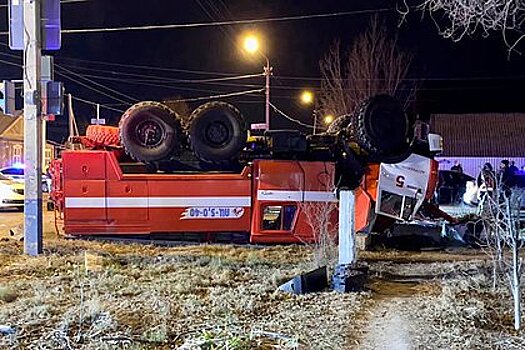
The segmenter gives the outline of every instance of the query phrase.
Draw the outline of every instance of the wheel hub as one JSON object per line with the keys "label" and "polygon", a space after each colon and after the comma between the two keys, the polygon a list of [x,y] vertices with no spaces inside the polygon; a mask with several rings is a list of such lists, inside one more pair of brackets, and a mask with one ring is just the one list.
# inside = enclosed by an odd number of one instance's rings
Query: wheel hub
{"label": "wheel hub", "polygon": [[150,120],[139,123],[136,128],[136,138],[139,144],[144,147],[155,147],[159,145],[164,141],[164,137],[165,131],[161,124],[151,120]]}
{"label": "wheel hub", "polygon": [[224,144],[229,140],[230,134],[228,129],[223,123],[219,122],[213,122],[206,128],[206,132],[205,134],[207,139],[211,145],[216,146],[220,146]]}

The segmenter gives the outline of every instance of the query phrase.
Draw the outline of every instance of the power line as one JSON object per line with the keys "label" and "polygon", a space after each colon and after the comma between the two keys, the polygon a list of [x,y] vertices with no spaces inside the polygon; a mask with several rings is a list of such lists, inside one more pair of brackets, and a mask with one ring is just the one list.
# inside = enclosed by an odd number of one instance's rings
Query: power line
{"label": "power line", "polygon": [[383,8],[379,9],[375,9],[339,12],[319,14],[301,15],[277,17],[258,19],[235,20],[195,23],[184,23],[176,24],[156,25],[134,26],[130,26],[107,28],[95,28],[73,29],[65,29],[60,32],[66,34],[91,33],[102,33],[126,31],[156,30],[163,29],[174,29],[193,28],[212,27],[236,25],[249,24],[293,21],[337,17],[355,15],[376,13],[396,10],[393,8]]}
{"label": "power line", "polygon": [[79,59],[77,58],[59,57],[58,60],[66,60],[82,62],[97,65],[103,65],[134,69],[141,69],[153,71],[173,72],[182,73],[194,74],[199,75],[205,75],[228,76],[234,76],[240,74],[234,73],[228,73],[197,70],[181,69],[176,68],[162,67],[143,65],[126,64],[109,62],[105,61],[91,60]]}
{"label": "power line", "polygon": [[[84,80],[108,91],[110,91],[115,94],[124,98],[126,98],[133,102],[138,102],[138,98],[137,100],[136,98],[120,92],[118,91],[103,85],[88,78],[83,77],[83,76],[57,64],[55,64],[56,67]],[[121,100],[121,102],[125,102],[123,101]]]}
{"label": "power line", "polygon": [[128,102],[109,94],[103,91],[97,89],[79,80],[77,80],[59,71],[56,71],[56,74],[65,78],[88,89],[93,91],[99,94],[109,98],[116,101],[121,102],[128,105],[132,104]]}
{"label": "power line", "polygon": [[[90,77],[95,79],[119,82],[132,85],[146,86],[150,86],[152,87],[178,91],[188,91],[210,93],[221,93],[221,91],[215,90],[194,88],[174,86],[165,84],[158,82],[145,82],[134,80],[130,80],[118,78],[107,77],[95,75],[81,75],[84,77]],[[217,83],[213,83],[215,84],[228,86],[239,87],[258,87],[258,85],[244,84],[235,84]]]}
{"label": "power line", "polygon": [[[218,78],[200,79],[184,79],[162,78],[158,76],[132,73],[122,72],[111,70],[107,70],[94,68],[84,67],[80,67],[67,64],[61,64],[62,67],[67,67],[74,70],[81,70],[97,72],[102,73],[107,73],[111,75],[127,76],[147,79],[147,81],[159,82],[164,83],[203,83],[201,84],[229,81],[242,80],[255,78],[259,77],[264,76],[264,73],[252,74],[233,76],[222,77]],[[92,75],[93,77],[97,77],[96,75]],[[91,76],[86,74],[85,76]]]}
{"label": "power line", "polygon": [[72,95],[72,98],[75,100],[88,104],[95,106],[99,106],[102,108],[120,113],[124,113],[126,111],[111,107],[91,101],[80,98]]}
{"label": "power line", "polygon": [[15,66],[19,68],[23,68],[24,67],[20,64],[15,63],[8,61],[0,59],[0,63],[3,63],[9,65]]}
{"label": "power line", "polygon": [[220,99],[230,97],[239,96],[264,92],[264,89],[258,89],[254,90],[251,90],[235,92],[224,94],[201,97],[183,99],[173,100],[166,100],[166,102],[192,102],[205,100]]}
{"label": "power line", "polygon": [[314,127],[299,120],[293,118],[289,116],[279,109],[274,105],[271,102],[270,105],[274,110],[276,112],[287,119],[304,127],[310,128],[313,129]]}
{"label": "power line", "polygon": [[[78,74],[84,77],[101,80],[118,82],[126,84],[142,86],[149,86],[158,88],[162,88],[174,90],[192,91],[207,92],[221,92],[216,90],[202,89],[191,88],[185,87],[176,86],[168,80],[152,80],[130,79],[103,76],[99,75],[89,74]],[[260,87],[260,85],[254,84],[226,83],[222,83],[218,82],[216,83],[210,82],[212,83],[198,83],[200,84],[204,84],[224,86],[233,87],[256,88]]]}
{"label": "power line", "polygon": [[[56,59],[65,60],[69,60],[89,63],[103,65],[134,69],[141,69],[154,71],[154,70],[170,72],[176,72],[194,74],[210,75],[229,76],[241,75],[237,73],[230,73],[216,72],[193,70],[151,66],[143,65],[133,65],[100,61],[96,61],[72,58],[59,57]],[[400,80],[402,81],[441,81],[482,80],[505,79],[520,79],[525,78],[525,76],[521,75],[519,76],[489,76],[467,77],[435,77],[437,78],[420,77],[406,78]],[[313,81],[322,81],[323,77],[294,76],[278,75],[273,75],[273,77],[277,79],[288,80]],[[378,81],[383,79],[362,79],[362,81]],[[339,80],[347,81],[348,79],[343,78]],[[0,42],[0,45],[6,45]]]}

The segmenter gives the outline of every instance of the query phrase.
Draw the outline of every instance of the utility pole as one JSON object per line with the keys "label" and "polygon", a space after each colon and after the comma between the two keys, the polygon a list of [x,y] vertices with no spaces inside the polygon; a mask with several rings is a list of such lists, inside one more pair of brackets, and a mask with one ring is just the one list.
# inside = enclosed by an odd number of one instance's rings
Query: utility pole
{"label": "utility pole", "polygon": [[42,214],[42,134],[41,101],[41,20],[40,0],[23,0],[24,18],[24,133],[25,192],[24,215],[24,250],[27,255],[36,256],[42,252],[42,235],[43,231]]}
{"label": "utility pole", "polygon": [[96,115],[97,125],[99,125],[100,119],[100,104],[96,104]]}
{"label": "utility pole", "polygon": [[265,120],[266,126],[266,130],[270,130],[270,79],[272,72],[272,68],[270,65],[269,59],[266,55],[265,57],[266,61],[266,64],[264,68],[264,72],[266,79],[265,91],[266,99]]}

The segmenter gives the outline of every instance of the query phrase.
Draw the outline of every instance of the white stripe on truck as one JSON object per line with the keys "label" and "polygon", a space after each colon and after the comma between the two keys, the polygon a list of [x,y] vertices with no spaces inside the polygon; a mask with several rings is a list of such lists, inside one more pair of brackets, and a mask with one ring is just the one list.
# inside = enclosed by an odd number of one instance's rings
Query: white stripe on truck
{"label": "white stripe on truck", "polygon": [[65,197],[65,208],[132,208],[174,208],[201,207],[251,207],[251,196],[240,196],[238,197]]}
{"label": "white stripe on truck", "polygon": [[274,190],[259,190],[257,194],[258,200],[263,201],[292,201],[303,202],[301,201],[310,202],[336,202],[337,200],[336,196],[334,192],[318,191],[296,191]]}

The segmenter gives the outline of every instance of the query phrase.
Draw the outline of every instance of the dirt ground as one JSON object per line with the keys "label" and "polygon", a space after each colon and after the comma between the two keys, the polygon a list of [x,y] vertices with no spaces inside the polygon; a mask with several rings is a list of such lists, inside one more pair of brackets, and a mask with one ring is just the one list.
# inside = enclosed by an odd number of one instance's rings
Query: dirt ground
{"label": "dirt ground", "polygon": [[166,248],[132,244],[116,244],[62,239],[53,233],[53,215],[45,215],[45,255],[35,258],[23,256],[23,243],[2,233],[21,224],[22,213],[0,213],[0,333],[4,325],[13,334],[0,335],[0,348],[13,349],[342,349],[519,349],[525,347],[525,336],[511,330],[510,297],[504,288],[492,290],[487,272],[489,263],[480,251],[462,250],[417,253],[392,251],[362,252],[359,258],[370,266],[368,291],[342,295],[330,291],[297,297],[276,291],[279,285],[295,275],[312,269],[312,250],[306,246],[244,247],[225,245],[204,245]]}

